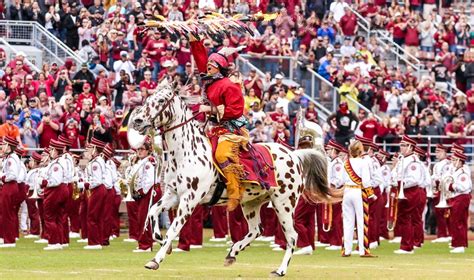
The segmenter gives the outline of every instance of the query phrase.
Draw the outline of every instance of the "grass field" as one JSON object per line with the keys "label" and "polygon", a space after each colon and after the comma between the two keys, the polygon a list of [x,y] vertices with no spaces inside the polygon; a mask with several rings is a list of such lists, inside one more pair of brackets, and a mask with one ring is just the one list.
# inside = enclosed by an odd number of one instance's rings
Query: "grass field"
{"label": "grass field", "polygon": [[[195,249],[188,253],[174,253],[166,258],[158,271],[150,271],[143,268],[144,263],[153,257],[154,253],[135,254],[130,251],[137,245],[130,243],[124,243],[120,238],[111,242],[111,246],[101,251],[86,251],[82,249],[83,244],[72,242],[71,247],[60,251],[44,252],[42,244],[34,244],[32,240],[21,239],[17,244],[17,249],[0,249],[0,279],[123,279],[156,278],[165,279],[176,278],[199,279],[268,279],[269,272],[277,268],[283,256],[283,252],[273,252],[265,242],[255,242],[237,257],[237,261],[232,267],[222,267],[227,247],[224,243],[210,243],[206,240],[203,249]],[[474,249],[470,247],[465,254],[453,255],[448,253],[447,244],[433,244],[428,242],[413,255],[399,256],[392,253],[399,246],[384,242],[380,248],[372,251],[380,257],[373,259],[364,259],[357,256],[342,258],[338,252],[330,252],[320,248],[311,256],[293,256],[286,279],[474,279]],[[206,230],[207,238],[211,234]]]}

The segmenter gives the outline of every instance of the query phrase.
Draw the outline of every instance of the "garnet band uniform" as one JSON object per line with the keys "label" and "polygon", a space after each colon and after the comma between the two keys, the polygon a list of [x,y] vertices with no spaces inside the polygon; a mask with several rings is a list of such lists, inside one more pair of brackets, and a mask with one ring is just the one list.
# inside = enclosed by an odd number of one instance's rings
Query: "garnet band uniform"
{"label": "garnet band uniform", "polygon": [[453,172],[452,176],[454,181],[450,187],[451,197],[448,201],[450,208],[450,220],[449,227],[452,238],[451,246],[454,248],[450,253],[464,253],[464,248],[468,248],[468,240],[467,236],[468,228],[469,208],[471,197],[472,186],[470,166],[464,165]]}
{"label": "garnet band uniform", "polygon": [[3,162],[1,178],[3,184],[0,199],[2,200],[0,204],[2,207],[2,222],[4,243],[0,247],[14,246],[16,237],[18,233],[18,216],[16,211],[17,207],[18,199],[17,199],[20,194],[20,190],[17,181],[19,177],[20,169],[20,160],[17,154],[11,152]]}
{"label": "garnet band uniform", "polygon": [[[440,183],[446,176],[450,174],[450,167],[451,163],[449,159],[444,159],[434,164],[431,179],[432,177],[433,199],[433,205],[437,205],[440,200],[440,194],[439,189]],[[445,208],[438,208],[434,207],[434,211],[436,219],[436,230],[437,238],[446,238],[449,236],[448,231],[448,221],[446,217],[445,218],[447,209]]]}
{"label": "garnet band uniform", "polygon": [[401,235],[401,244],[399,252],[408,253],[412,253],[414,246],[414,230],[422,221],[422,217],[418,215],[416,209],[422,198],[421,190],[419,186],[423,184],[424,180],[424,170],[423,165],[415,154],[406,155],[399,163],[401,167],[399,168],[395,167],[392,176],[399,182],[399,186],[403,185],[404,193],[407,199],[398,199],[398,208],[397,225],[400,229]]}

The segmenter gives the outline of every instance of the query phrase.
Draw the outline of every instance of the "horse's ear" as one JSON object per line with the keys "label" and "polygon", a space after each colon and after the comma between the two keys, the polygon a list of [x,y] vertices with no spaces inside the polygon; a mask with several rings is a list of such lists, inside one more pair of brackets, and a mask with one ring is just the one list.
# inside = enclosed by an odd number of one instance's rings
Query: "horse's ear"
{"label": "horse's ear", "polygon": [[159,87],[165,87],[170,85],[170,84],[167,78],[164,79],[160,82]]}
{"label": "horse's ear", "polygon": [[177,81],[175,80],[173,80],[171,84],[171,85],[173,92],[176,92],[177,88],[178,90],[179,85]]}

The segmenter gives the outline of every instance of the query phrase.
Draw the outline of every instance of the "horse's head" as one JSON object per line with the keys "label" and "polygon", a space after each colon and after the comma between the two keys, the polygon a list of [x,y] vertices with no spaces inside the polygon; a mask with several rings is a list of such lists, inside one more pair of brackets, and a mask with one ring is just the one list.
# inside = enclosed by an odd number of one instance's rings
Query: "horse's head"
{"label": "horse's head", "polygon": [[152,128],[160,128],[168,124],[172,119],[172,106],[170,106],[177,97],[174,92],[174,87],[166,79],[160,83],[156,89],[156,92],[148,97],[142,106],[136,109],[130,119],[130,126],[141,134],[146,134],[147,131]]}
{"label": "horse's head", "polygon": [[158,129],[163,127],[170,123],[173,119],[173,114],[174,110],[172,104],[178,96],[175,93],[175,86],[166,79],[165,79],[157,86],[155,93],[149,96],[141,107],[137,107],[130,116],[128,128],[128,139],[132,148],[138,148],[143,142],[150,129]]}

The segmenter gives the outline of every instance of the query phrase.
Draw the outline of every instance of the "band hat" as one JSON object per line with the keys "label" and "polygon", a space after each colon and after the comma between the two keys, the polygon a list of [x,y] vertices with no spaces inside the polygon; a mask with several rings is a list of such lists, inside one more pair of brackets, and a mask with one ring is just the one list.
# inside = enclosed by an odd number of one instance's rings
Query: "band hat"
{"label": "band hat", "polygon": [[356,140],[360,141],[363,145],[363,146],[367,146],[372,147],[373,143],[369,138],[363,137],[356,135],[355,137],[355,141]]}
{"label": "band hat", "polygon": [[53,139],[53,140],[50,141],[50,143],[49,147],[52,148],[57,149],[55,150],[62,151],[65,147],[65,143],[62,142],[58,140]]}
{"label": "band hat", "polygon": [[19,143],[16,139],[9,136],[5,136],[7,137],[4,137],[4,142],[7,143],[7,144],[15,147],[19,145]]}
{"label": "band hat", "polygon": [[466,160],[467,162],[467,156],[464,154],[457,151],[455,151],[452,156],[454,158],[460,159],[461,160],[465,162]]}
{"label": "band hat", "polygon": [[401,142],[402,143],[406,143],[410,145],[415,146],[417,145],[417,142],[413,139],[407,136],[408,135],[403,135]]}
{"label": "band hat", "polygon": [[90,144],[99,148],[104,149],[106,145],[106,143],[94,137],[92,137]]}
{"label": "band hat", "polygon": [[327,147],[327,149],[334,149],[340,152],[344,149],[341,145],[332,139],[328,142]]}
{"label": "band hat", "polygon": [[59,141],[65,144],[66,147],[71,147],[73,143],[72,142],[71,140],[62,135],[61,134],[58,138],[58,142]]}
{"label": "band hat", "polygon": [[27,152],[23,147],[19,145],[19,146],[16,147],[14,151],[19,157],[22,157],[26,155],[27,153]]}
{"label": "band hat", "polygon": [[464,147],[459,144],[455,142],[454,144],[453,142],[451,149],[452,151],[456,150],[460,150],[460,151],[464,152]]}
{"label": "band hat", "polygon": [[49,147],[47,147],[43,149],[42,155],[45,154],[49,154]]}
{"label": "band hat", "polygon": [[42,158],[41,154],[38,153],[34,151],[31,156],[31,158],[35,161],[40,162]]}
{"label": "band hat", "polygon": [[435,149],[437,150],[441,150],[448,151],[449,149],[448,147],[443,145],[444,144],[439,143],[437,144]]}
{"label": "band hat", "polygon": [[114,151],[111,145],[109,144],[107,144],[103,150],[103,154],[108,158],[112,158],[114,154]]}
{"label": "band hat", "polygon": [[414,152],[420,156],[426,156],[426,152],[420,147],[419,146],[415,146],[414,151]]}

